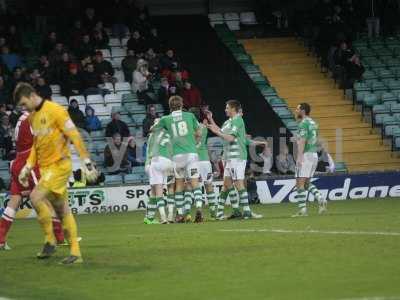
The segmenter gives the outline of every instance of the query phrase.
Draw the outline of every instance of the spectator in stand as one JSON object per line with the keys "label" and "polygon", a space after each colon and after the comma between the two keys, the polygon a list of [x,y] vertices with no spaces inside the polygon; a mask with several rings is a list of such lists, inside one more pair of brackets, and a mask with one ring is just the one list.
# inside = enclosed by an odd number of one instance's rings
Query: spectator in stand
{"label": "spectator in stand", "polygon": [[13,91],[16,85],[20,82],[27,82],[27,80],[25,74],[22,69],[23,68],[18,67],[14,69],[13,76],[10,81],[11,83],[11,90]]}
{"label": "spectator in stand", "polygon": [[108,36],[101,31],[97,30],[94,30],[93,35],[93,44],[96,50],[97,49],[104,49],[108,48],[108,45],[109,41]]}
{"label": "spectator in stand", "polygon": [[325,148],[320,144],[318,147],[317,151],[318,157],[318,164],[316,170],[318,172],[324,172],[331,173],[335,172],[335,165],[334,161],[331,156]]}
{"label": "spectator in stand", "polygon": [[62,61],[63,54],[67,52],[66,48],[65,48],[63,43],[59,42],[58,42],[55,47],[49,54],[49,60],[52,64],[57,65]]}
{"label": "spectator in stand", "polygon": [[162,77],[161,79],[161,83],[160,88],[158,91],[158,103],[160,103],[163,107],[165,112],[168,112],[169,110],[169,98],[171,97],[169,87],[170,89],[170,86],[167,78],[166,77]]}
{"label": "spectator in stand", "polygon": [[92,31],[95,27],[98,21],[97,17],[96,17],[94,8],[87,8],[85,11],[84,17],[83,17],[82,21],[84,28],[88,31]]}
{"label": "spectator in stand", "polygon": [[141,36],[139,31],[138,30],[134,30],[136,31],[133,31],[131,38],[128,40],[127,45],[128,50],[133,50],[136,54],[137,56],[141,58],[144,57],[144,53],[146,52],[146,42],[144,38],[142,37]]}
{"label": "spectator in stand", "polygon": [[178,87],[178,89],[183,89],[185,80],[186,81],[189,80],[189,73],[185,70],[180,70],[177,68],[173,68],[173,70],[165,70],[162,72],[162,76],[167,77],[170,84],[174,85]]}
{"label": "spectator in stand", "polygon": [[135,137],[130,137],[128,138],[127,155],[128,161],[130,162],[131,166],[131,167],[138,166],[142,166],[143,164],[143,163],[138,156],[138,151],[135,139],[133,138]]}
{"label": "spectator in stand", "polygon": [[147,48],[149,49],[153,49],[155,53],[160,53],[164,43],[162,41],[158,34],[157,28],[153,27],[154,28],[151,28],[149,36],[146,39]]}
{"label": "spectator in stand", "polygon": [[136,58],[134,50],[128,50],[127,52],[127,56],[122,60],[121,64],[124,75],[125,81],[128,82],[132,82],[133,78],[133,72],[135,71],[137,63],[137,58]]}
{"label": "spectator in stand", "polygon": [[51,99],[52,93],[52,91],[50,87],[46,82],[44,78],[40,77],[39,77],[37,81],[37,85],[35,86],[36,92],[37,90],[38,95],[44,99]]}
{"label": "spectator in stand", "polygon": [[180,65],[178,60],[174,53],[173,49],[169,48],[165,53],[160,59],[160,66],[162,71],[165,70],[170,70],[177,69],[179,66]]}
{"label": "spectator in stand", "polygon": [[70,49],[76,49],[79,47],[81,40],[82,36],[83,36],[85,31],[84,30],[82,27],[82,24],[80,20],[79,19],[74,21],[73,27],[70,33],[69,33]]}
{"label": "spectator in stand", "polygon": [[198,107],[199,109],[203,102],[200,93],[198,89],[191,84],[191,82],[187,81],[184,83],[184,87],[182,93],[184,108],[189,109],[193,107]]}
{"label": "spectator in stand", "polygon": [[9,116],[6,114],[0,114],[0,148],[4,149],[4,151],[5,155],[4,155],[3,159],[8,160],[13,157],[13,143],[12,139],[13,135],[13,130],[11,125],[10,122]]}
{"label": "spectator in stand", "polygon": [[147,35],[152,27],[149,17],[145,12],[139,12],[138,18],[135,19],[134,22],[133,28],[137,29],[145,35]]}
{"label": "spectator in stand", "polygon": [[19,32],[18,33],[17,28],[15,25],[11,25],[9,28],[7,35],[7,42],[10,47],[11,51],[17,53],[21,53],[22,49],[22,45],[21,36]]}
{"label": "spectator in stand", "polygon": [[71,99],[70,104],[68,108],[68,112],[71,119],[74,123],[76,127],[83,129],[87,128],[86,127],[86,123],[84,113],[79,109],[79,105],[77,100],[75,99]]}
{"label": "spectator in stand", "polygon": [[79,59],[81,59],[81,60],[88,57],[89,56],[93,56],[95,52],[95,48],[90,38],[90,35],[88,34],[84,34],[81,39],[81,41],[79,44],[79,45],[76,50],[76,53]]}
{"label": "spectator in stand", "polygon": [[127,145],[122,142],[122,137],[118,132],[112,135],[112,140],[108,142],[104,150],[104,160],[105,166],[108,170],[108,174],[113,175],[121,173],[130,173],[130,164],[128,160],[128,154],[126,150]]}
{"label": "spectator in stand", "polygon": [[46,55],[42,55],[39,60],[39,64],[38,68],[41,75],[49,84],[55,84],[58,82],[57,77],[57,69],[51,64]]}
{"label": "spectator in stand", "polygon": [[0,36],[0,48],[4,47],[2,46],[7,46],[7,41],[5,37],[4,36]]}
{"label": "spectator in stand", "polygon": [[4,104],[8,104],[12,103],[11,95],[11,91],[10,90],[6,84],[3,77],[1,75],[0,78],[0,105]]}
{"label": "spectator in stand", "polygon": [[273,156],[270,148],[266,146],[265,146],[260,156],[263,160],[262,174],[265,175],[271,175],[271,171],[273,164]]}
{"label": "spectator in stand", "polygon": [[68,75],[69,73],[69,67],[72,62],[73,64],[73,59],[69,53],[68,52],[64,52],[61,57],[61,61],[58,63],[57,64],[57,69],[58,77],[57,77],[59,82],[63,82]]}
{"label": "spectator in stand", "polygon": [[156,109],[154,105],[149,105],[147,110],[147,114],[145,119],[144,119],[142,124],[143,128],[143,137],[147,137],[149,135],[150,131],[150,129],[153,125],[155,120],[159,117],[156,111]]}
{"label": "spectator in stand", "polygon": [[115,133],[119,133],[122,137],[129,137],[130,135],[129,129],[126,123],[120,120],[120,113],[118,112],[112,112],[111,114],[111,118],[112,118],[111,122],[107,125],[105,135],[107,137],[112,137]]}
{"label": "spectator in stand", "polygon": [[28,80],[33,86],[37,86],[38,82],[38,80],[40,77],[40,73],[38,69],[33,69],[32,72],[28,73]]}
{"label": "spectator in stand", "polygon": [[134,16],[129,16],[128,11],[128,7],[125,2],[126,1],[120,0],[113,0],[111,5],[110,6],[110,14],[113,18],[112,23],[112,30],[113,36],[114,36],[120,39],[124,38],[126,36],[128,29],[126,25],[125,24],[126,19],[129,17],[133,17]]}
{"label": "spectator in stand", "polygon": [[295,173],[295,169],[296,165],[293,156],[290,154],[286,145],[282,145],[280,153],[276,157],[275,164],[279,174],[284,175],[291,175]]}
{"label": "spectator in stand", "polygon": [[88,64],[92,64],[93,63],[92,56],[88,55],[84,56],[86,57],[81,58],[81,64],[80,62],[81,69],[86,69]]}
{"label": "spectator in stand", "polygon": [[81,95],[83,91],[82,78],[81,74],[78,70],[78,65],[73,63],[69,65],[69,71],[67,75],[61,83],[61,91],[62,95],[67,97]]}
{"label": "spectator in stand", "polygon": [[53,50],[58,42],[57,35],[55,31],[50,31],[46,39],[44,41],[42,45],[42,51],[47,55]]}
{"label": "spectator in stand", "polygon": [[350,58],[354,55],[354,51],[350,48],[349,48],[347,43],[346,41],[342,41],[340,44],[340,46],[337,50],[334,56],[335,64],[344,67],[344,66]]}
{"label": "spectator in stand", "polygon": [[1,59],[3,64],[7,66],[9,72],[13,71],[16,67],[20,67],[22,63],[21,60],[20,56],[14,53],[10,53],[10,50],[8,46],[3,46],[2,49]]}
{"label": "spectator in stand", "polygon": [[95,114],[95,113],[94,109],[90,106],[86,106],[85,110],[86,116],[85,120],[86,126],[87,127],[85,127],[88,132],[97,131],[101,130],[103,128],[99,119]]}
{"label": "spectator in stand", "polygon": [[105,60],[104,61],[103,55],[101,51],[97,51],[95,57],[94,68],[97,75],[104,82],[113,82],[113,78],[112,77],[114,74],[114,70],[110,62]]}
{"label": "spectator in stand", "polygon": [[361,80],[362,76],[365,71],[365,69],[360,60],[358,56],[359,55],[353,55],[347,63],[346,62],[345,69],[345,77],[344,88],[347,89],[352,89],[355,81]]}
{"label": "spectator in stand", "polygon": [[139,59],[137,63],[137,67],[133,74],[133,79],[132,86],[133,92],[137,93],[140,103],[150,104],[155,102],[155,96],[151,89],[150,80],[151,74],[148,70],[148,66],[147,62],[143,59]]}
{"label": "spectator in stand", "polygon": [[149,48],[146,53],[145,56],[146,61],[148,62],[148,66],[149,72],[153,74],[157,74],[159,73],[160,65],[160,60],[158,55],[154,52],[153,48]]}
{"label": "spectator in stand", "polygon": [[87,64],[86,69],[83,73],[82,78],[84,94],[87,96],[87,95],[100,94],[102,93],[102,91],[98,86],[102,83],[100,78],[99,76],[95,71],[94,66],[92,63],[88,63],[90,64]]}

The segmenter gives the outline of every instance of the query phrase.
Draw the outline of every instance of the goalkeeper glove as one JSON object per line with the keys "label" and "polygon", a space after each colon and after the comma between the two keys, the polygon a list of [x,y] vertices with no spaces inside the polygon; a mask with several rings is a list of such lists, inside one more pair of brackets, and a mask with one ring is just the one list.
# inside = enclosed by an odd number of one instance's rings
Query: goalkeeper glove
{"label": "goalkeeper glove", "polygon": [[29,185],[29,177],[31,173],[31,168],[27,165],[25,164],[23,168],[21,170],[18,176],[18,180],[23,187],[27,188]]}
{"label": "goalkeeper glove", "polygon": [[97,169],[95,163],[90,159],[88,158],[84,160],[83,163],[82,169],[87,182],[91,183],[95,183],[97,180],[99,176],[99,173]]}

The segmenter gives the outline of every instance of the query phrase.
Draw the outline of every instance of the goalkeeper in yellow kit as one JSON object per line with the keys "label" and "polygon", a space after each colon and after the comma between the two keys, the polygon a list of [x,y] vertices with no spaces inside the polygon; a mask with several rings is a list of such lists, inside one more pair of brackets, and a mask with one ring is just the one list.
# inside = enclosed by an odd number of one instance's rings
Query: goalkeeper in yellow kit
{"label": "goalkeeper in yellow kit", "polygon": [[44,199],[48,199],[61,220],[68,239],[70,243],[70,255],[63,260],[62,264],[74,264],[83,262],[77,237],[77,226],[68,204],[68,198],[67,185],[72,169],[71,157],[68,144],[73,143],[83,163],[83,169],[88,177],[96,178],[98,174],[94,165],[91,161],[80,134],[71,120],[67,112],[62,106],[40,97],[31,85],[24,83],[19,83],[14,90],[14,102],[30,112],[30,121],[34,138],[33,146],[29,157],[19,176],[20,184],[26,184],[33,167],[38,163],[41,174],[40,180],[29,197],[38,215],[38,219],[45,236],[45,243],[42,251],[36,256],[40,259],[49,258],[56,250],[56,240],[53,233],[51,212]]}

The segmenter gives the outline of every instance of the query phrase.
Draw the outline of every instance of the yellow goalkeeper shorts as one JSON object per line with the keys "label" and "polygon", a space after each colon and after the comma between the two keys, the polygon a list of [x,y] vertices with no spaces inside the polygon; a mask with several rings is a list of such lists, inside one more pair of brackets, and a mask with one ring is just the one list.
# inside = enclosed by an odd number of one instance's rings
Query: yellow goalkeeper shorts
{"label": "yellow goalkeeper shorts", "polygon": [[40,168],[40,173],[41,177],[38,184],[38,188],[55,194],[58,196],[66,195],[67,191],[68,183],[69,178],[72,172],[72,164],[70,159],[63,159],[48,166]]}

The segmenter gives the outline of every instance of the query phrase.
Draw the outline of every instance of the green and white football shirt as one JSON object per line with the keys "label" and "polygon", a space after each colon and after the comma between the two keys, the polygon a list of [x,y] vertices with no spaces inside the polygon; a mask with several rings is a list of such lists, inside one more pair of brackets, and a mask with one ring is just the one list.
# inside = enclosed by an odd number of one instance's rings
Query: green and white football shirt
{"label": "green and white football shirt", "polygon": [[197,145],[197,150],[199,157],[199,161],[210,161],[209,156],[207,144],[208,128],[202,124],[200,124],[201,132],[201,138],[198,144]]}
{"label": "green and white football shirt", "polygon": [[161,156],[171,160],[172,156],[172,148],[171,139],[168,133],[163,129],[159,129],[151,132],[148,138],[146,152],[146,165],[151,163],[150,162],[153,157]]}
{"label": "green and white football shirt", "polygon": [[236,159],[243,160],[247,160],[247,147],[248,141],[246,137],[246,131],[244,122],[241,116],[238,115],[225,121],[221,129],[224,134],[234,135],[235,138],[233,142],[224,141],[224,145],[223,150],[224,158],[225,160]]}
{"label": "green and white football shirt", "polygon": [[155,127],[155,129],[159,129],[163,128],[167,131],[171,138],[173,153],[174,156],[180,154],[198,153],[197,152],[195,134],[199,126],[199,124],[197,120],[193,114],[189,112],[179,111],[175,111],[170,114],[162,117]]}
{"label": "green and white football shirt", "polygon": [[317,123],[309,117],[305,117],[299,124],[298,132],[297,134],[298,138],[302,138],[306,140],[305,141],[304,153],[313,153],[317,152],[318,134],[318,128],[319,128]]}

